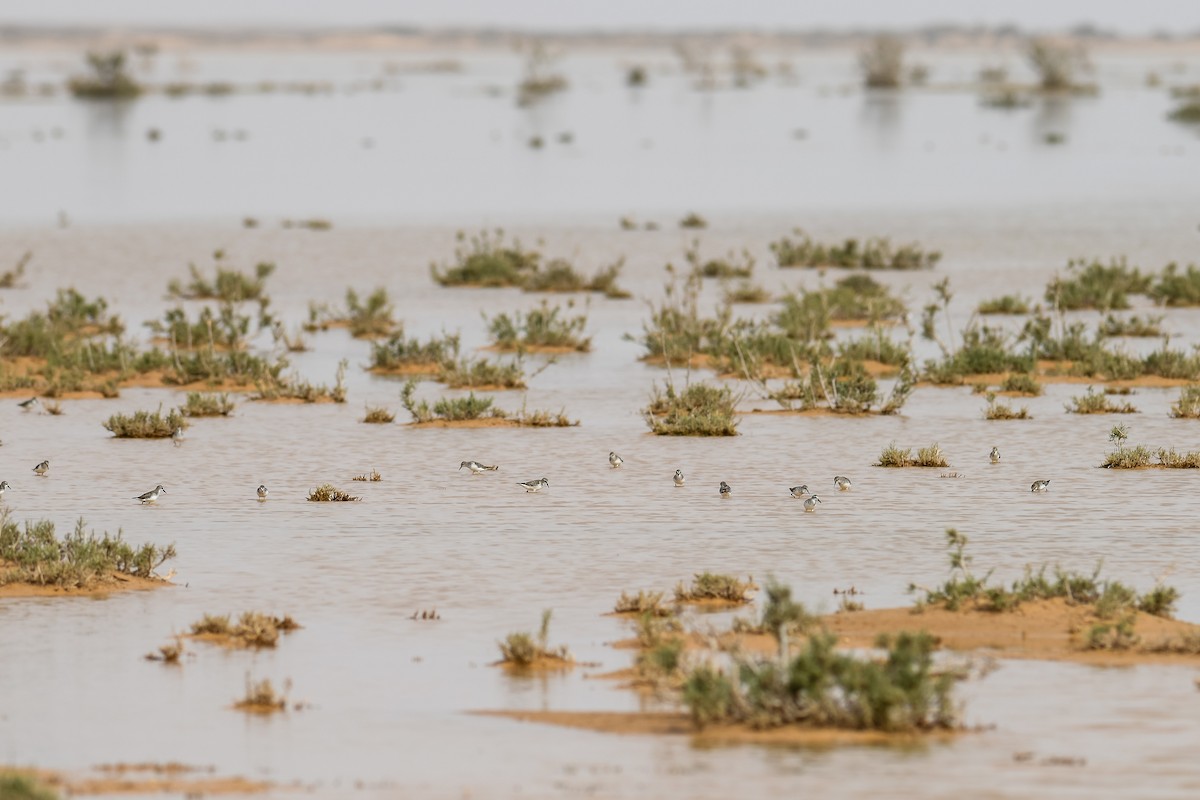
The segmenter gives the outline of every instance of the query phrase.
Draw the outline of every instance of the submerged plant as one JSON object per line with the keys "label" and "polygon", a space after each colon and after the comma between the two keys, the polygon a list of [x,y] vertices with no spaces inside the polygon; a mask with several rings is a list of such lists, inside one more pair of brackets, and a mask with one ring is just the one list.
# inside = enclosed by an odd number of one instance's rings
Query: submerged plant
{"label": "submerged plant", "polygon": [[552,649],[548,643],[548,634],[552,613],[552,609],[546,609],[542,615],[541,625],[536,636],[527,632],[510,633],[504,641],[498,643],[502,658],[500,663],[519,669],[526,669],[543,664],[554,666],[567,666],[575,662],[565,645]]}
{"label": "submerged plant", "polygon": [[188,423],[178,411],[173,409],[164,417],[160,407],[156,412],[138,411],[131,415],[113,414],[102,426],[118,438],[169,438],[178,429],[187,427]]}
{"label": "submerged plant", "polygon": [[614,614],[635,614],[639,615],[646,614],[652,616],[669,616],[673,614],[673,610],[664,604],[664,592],[643,591],[632,594],[623,591],[614,606]]}
{"label": "submerged plant", "polygon": [[676,392],[674,384],[668,380],[665,393],[659,391],[657,387],[649,405],[642,412],[648,426],[655,435],[696,436],[736,436],[738,421],[735,415],[736,399],[731,389],[725,386],[716,387],[700,383],[689,384],[680,392]]}
{"label": "submerged plant", "polygon": [[527,312],[501,313],[493,317],[483,316],[489,329],[494,346],[502,350],[513,350],[517,351],[547,349],[586,352],[591,349],[591,338],[582,335],[587,323],[587,314],[571,317],[559,316],[563,308],[559,306],[552,307],[544,302],[539,306]]}
{"label": "submerged plant", "polygon": [[735,576],[705,572],[695,574],[690,585],[686,585],[680,580],[674,591],[675,601],[679,603],[714,601],[737,604],[750,602],[745,593],[758,588],[751,577],[743,581]]}
{"label": "submerged plant", "polygon": [[1078,414],[1138,413],[1138,409],[1129,402],[1117,403],[1110,400],[1106,394],[1096,392],[1093,387],[1089,386],[1085,395],[1073,397],[1066,407],[1067,412]]}
{"label": "submerged plant", "polygon": [[183,416],[192,418],[201,417],[228,416],[236,407],[236,403],[225,393],[211,393],[189,392],[184,406],[179,409]]}
{"label": "submerged plant", "polygon": [[353,501],[361,500],[361,497],[352,495],[335,487],[327,483],[320,485],[311,491],[306,499],[309,501],[320,502],[327,502],[332,501],[336,502]]}

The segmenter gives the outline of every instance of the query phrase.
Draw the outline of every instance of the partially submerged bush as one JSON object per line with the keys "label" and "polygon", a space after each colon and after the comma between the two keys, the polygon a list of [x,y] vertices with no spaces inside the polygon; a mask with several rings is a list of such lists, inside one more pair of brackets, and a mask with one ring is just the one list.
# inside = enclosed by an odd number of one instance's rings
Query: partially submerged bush
{"label": "partially submerged bush", "polygon": [[395,414],[385,407],[372,406],[368,406],[362,422],[370,424],[389,424],[395,420]]}
{"label": "partially submerged bush", "polygon": [[1056,308],[1063,310],[1096,309],[1104,311],[1130,308],[1128,294],[1146,294],[1151,290],[1152,276],[1143,274],[1135,267],[1131,269],[1123,257],[1111,260],[1107,266],[1099,261],[1070,260],[1068,264],[1068,277],[1057,276],[1047,285],[1044,298]]}
{"label": "partially submerged bush", "polygon": [[288,700],[286,694],[290,689],[290,681],[286,682],[282,691],[277,690],[268,678],[254,682],[247,673],[244,697],[233,704],[235,709],[253,713],[268,714],[287,710]]}
{"label": "partially submerged bush", "polygon": [[1000,390],[1024,396],[1038,396],[1042,394],[1043,388],[1033,375],[1028,373],[1011,373],[1004,378],[1000,386]]}
{"label": "partially submerged bush", "polygon": [[309,501],[320,502],[327,502],[332,501],[337,502],[361,500],[361,497],[352,495],[329,484],[325,483],[320,485],[311,491],[306,499]]}
{"label": "partially submerged bush", "polygon": [[703,229],[708,227],[708,222],[704,217],[694,212],[689,212],[679,221],[679,227],[685,229]]}
{"label": "partially submerged bush", "polygon": [[998,314],[1021,315],[1029,313],[1031,305],[1028,299],[1021,296],[1010,294],[988,300],[981,301],[977,309],[977,313],[984,315]]}
{"label": "partially submerged bush", "polygon": [[26,267],[28,263],[33,257],[32,251],[26,251],[18,260],[16,264],[13,268],[0,273],[0,289],[9,289],[14,288],[20,283],[24,276]]}
{"label": "partially submerged bush", "polygon": [[542,254],[535,250],[524,250],[518,240],[506,244],[503,229],[492,231],[485,230],[469,238],[461,231],[456,234],[457,243],[453,263],[445,265],[431,264],[431,273],[434,280],[441,286],[518,287],[531,292],[599,292],[612,299],[628,298],[629,294],[616,283],[623,265],[623,259],[603,268],[590,278],[578,273],[570,262],[558,257],[543,264]]}
{"label": "partially submerged bush", "polygon": [[223,416],[228,416],[236,408],[236,403],[225,393],[211,393],[189,392],[184,405],[179,409],[182,415],[189,418]]}
{"label": "partially submerged bush", "polygon": [[406,338],[402,332],[393,333],[387,340],[371,342],[371,369],[383,372],[395,372],[405,374],[437,374],[443,370],[445,363],[457,360],[460,348],[460,338],[458,334],[444,334],[440,336],[432,336],[424,343],[415,338]]}
{"label": "partially submerged bush", "polygon": [[690,603],[712,601],[735,604],[741,604],[750,602],[746,596],[747,592],[758,588],[750,576],[744,581],[734,576],[704,572],[695,574],[690,585],[685,585],[681,580],[675,588],[674,595],[676,603]]}
{"label": "partially submerged bush", "polygon": [[1147,315],[1143,317],[1136,315],[1125,317],[1118,317],[1112,314],[1108,314],[1101,323],[1098,332],[1099,336],[1110,337],[1156,337],[1162,335],[1161,324],[1165,317],[1161,315]]}
{"label": "partially submerged bush", "polygon": [[68,81],[68,88],[72,95],[80,99],[119,100],[136,98],[142,92],[142,88],[128,72],[126,66],[126,55],[124,51],[117,50],[109,52],[90,52],[85,55],[90,74],[73,77]]}
{"label": "partially submerged bush", "polygon": [[999,400],[995,394],[988,392],[987,397],[987,405],[984,410],[984,418],[991,421],[1004,420],[1022,420],[1031,419],[1027,406],[1016,408],[1009,404]]}
{"label": "partially submerged bush", "polygon": [[156,412],[138,411],[131,415],[113,414],[102,426],[118,438],[170,438],[177,428],[186,428],[188,424],[184,418],[177,410],[173,409],[164,417],[160,407]]}
{"label": "partially submerged bush", "polygon": [[1068,413],[1083,414],[1103,414],[1116,413],[1121,414],[1138,413],[1138,409],[1129,402],[1119,403],[1109,400],[1105,393],[1095,391],[1093,387],[1089,386],[1085,395],[1073,397],[1066,407]]}
{"label": "partially submerged bush", "polygon": [[289,615],[278,617],[254,611],[248,611],[241,614],[236,623],[231,622],[231,615],[215,615],[206,613],[201,619],[190,626],[190,635],[198,637],[203,637],[233,646],[252,648],[266,648],[275,647],[281,634],[289,633],[299,628],[299,624]]}
{"label": "partially submerged bush", "polygon": [[879,462],[874,466],[887,467],[947,467],[948,463],[939,444],[935,443],[919,449],[915,458],[911,454],[911,448],[899,449],[893,441],[881,453]]}
{"label": "partially submerged bush", "polygon": [[353,476],[352,481],[363,482],[378,482],[382,481],[382,476],[375,468],[369,473]]}
{"label": "partially submerged bush", "polygon": [[638,615],[647,614],[653,616],[669,616],[673,613],[672,609],[664,604],[664,593],[641,590],[634,594],[622,592],[614,607],[614,613],[621,614],[634,614]]}
{"label": "partially submerged bush", "polygon": [[[1151,591],[1139,596],[1133,589],[1117,581],[1100,579],[1100,564],[1090,575],[1067,571],[1055,567],[1053,577],[1049,576],[1045,564],[1036,572],[1028,565],[1022,578],[1015,580],[1010,587],[989,583],[991,572],[976,577],[971,570],[972,557],[966,554],[968,538],[954,529],[947,529],[947,544],[951,569],[949,578],[942,586],[931,589],[920,589],[922,595],[917,602],[918,606],[937,605],[956,612],[968,604],[982,611],[999,612],[1012,611],[1024,602],[1060,598],[1072,605],[1088,605],[1100,619],[1112,619],[1136,609],[1169,618],[1178,595],[1175,589],[1158,584]],[[917,591],[918,587],[911,585],[909,591]]]}
{"label": "partially submerged bush", "polygon": [[728,386],[716,387],[700,383],[693,383],[686,386],[683,391],[677,393],[673,383],[668,382],[665,393],[660,392],[657,387],[649,406],[643,410],[643,417],[653,433],[659,435],[704,436],[737,436],[737,420],[735,416],[736,397]]}
{"label": "partially submerged bush", "polygon": [[354,338],[375,338],[389,335],[398,325],[393,315],[394,311],[386,289],[379,287],[374,290],[362,300],[353,288],[348,288],[345,295],[347,310],[346,319],[349,330]]}
{"label": "partially submerged bush", "polygon": [[1175,108],[1168,114],[1168,118],[1173,121],[1191,124],[1200,123],[1200,101],[1195,100],[1185,102]]}
{"label": "partially submerged bush", "polygon": [[941,252],[923,249],[915,243],[894,247],[887,237],[873,237],[862,240],[855,238],[847,238],[840,244],[823,244],[816,241],[801,229],[795,228],[792,233],[793,238],[785,236],[768,245],[780,267],[814,267],[861,268],[871,270],[916,270],[933,268],[941,258]]}
{"label": "partially submerged bush", "polygon": [[510,633],[504,641],[498,643],[502,658],[500,663],[518,669],[527,669],[537,666],[568,666],[575,663],[566,646],[551,648],[548,643],[548,633],[552,610],[547,608],[542,615],[541,625],[537,637],[527,632]]}
{"label": "partially submerged bush", "polygon": [[485,359],[464,358],[457,361],[444,363],[437,379],[452,389],[472,388],[489,389],[526,389],[524,370],[520,359],[507,363],[492,362]]}
{"label": "partially submerged bush", "polygon": [[859,63],[866,87],[880,89],[895,89],[900,87],[904,73],[904,46],[897,37],[889,35],[880,35],[873,38],[867,47],[859,52]]}
{"label": "partially submerged bush", "polygon": [[1026,53],[1031,66],[1038,75],[1040,88],[1044,91],[1054,92],[1071,91],[1080,88],[1074,81],[1074,72],[1086,60],[1081,51],[1071,49],[1045,38],[1035,38],[1029,41]]}
{"label": "partially submerged bush", "polygon": [[1181,387],[1179,397],[1172,405],[1169,414],[1173,418],[1200,419],[1200,385],[1193,384]]}
{"label": "partially submerged bush", "polygon": [[816,633],[808,637],[798,655],[785,661],[736,659],[732,676],[710,665],[701,665],[687,676],[682,697],[696,725],[740,723],[755,728],[772,728],[790,725],[890,731],[948,729],[957,725],[957,708],[951,695],[955,675],[934,671],[932,655],[936,643],[930,635],[903,632],[893,637],[881,635],[875,645],[888,652],[884,661],[866,660],[835,651],[837,636],[831,633]]}
{"label": "partially submerged bush", "polygon": [[1174,307],[1200,306],[1200,271],[1195,264],[1189,264],[1184,271],[1180,271],[1178,264],[1172,262],[1166,266],[1148,293],[1159,304]]}
{"label": "partially submerged bush", "polygon": [[501,313],[492,318],[485,317],[494,346],[502,350],[516,351],[537,350],[555,350],[585,352],[591,350],[591,338],[582,335],[587,322],[587,314],[571,317],[559,316],[563,308],[559,306],[551,307],[544,301],[540,306],[527,312]]}
{"label": "partially submerged bush", "polygon": [[128,575],[144,578],[154,577],[154,571],[166,561],[177,556],[173,543],[162,548],[148,542],[136,547],[124,541],[119,530],[114,537],[105,532],[100,538],[92,531],[86,531],[84,521],[79,518],[73,532],[58,540],[53,522],[45,520],[17,525],[6,508],[0,510],[0,585],[19,583],[75,589],[88,589],[112,579],[114,575]]}
{"label": "partially submerged bush", "polygon": [[194,264],[188,264],[191,280],[186,286],[176,279],[168,283],[168,293],[175,297],[195,300],[212,299],[232,303],[254,300],[261,301],[265,299],[265,280],[275,271],[276,265],[270,262],[260,262],[255,266],[253,275],[226,268],[225,252],[217,249],[214,253],[214,276],[210,279],[205,277]]}

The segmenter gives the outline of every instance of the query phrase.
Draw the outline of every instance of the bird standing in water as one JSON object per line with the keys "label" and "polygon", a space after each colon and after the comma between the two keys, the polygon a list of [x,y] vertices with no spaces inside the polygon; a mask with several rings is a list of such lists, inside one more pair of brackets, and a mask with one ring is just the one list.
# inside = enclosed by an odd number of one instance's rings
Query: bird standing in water
{"label": "bird standing in water", "polygon": [[674,474],[673,479],[675,487],[683,487],[685,484],[685,479],[684,475],[681,470],[677,469]]}
{"label": "bird standing in water", "polygon": [[842,476],[835,476],[834,483],[837,488],[842,491],[849,491],[852,487],[852,482],[848,477]]}
{"label": "bird standing in water", "polygon": [[625,462],[619,455],[614,452],[610,452],[608,458],[609,463],[613,469],[619,468]]}
{"label": "bird standing in water", "polygon": [[1001,459],[1000,451],[994,446],[991,450],[989,455],[990,463],[995,464],[999,463]]}

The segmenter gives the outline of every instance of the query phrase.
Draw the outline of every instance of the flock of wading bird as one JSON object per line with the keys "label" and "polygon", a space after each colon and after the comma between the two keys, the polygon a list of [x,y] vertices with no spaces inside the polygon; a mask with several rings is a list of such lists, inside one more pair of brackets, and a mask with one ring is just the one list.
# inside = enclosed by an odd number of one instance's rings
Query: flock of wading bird
{"label": "flock of wading bird", "polygon": [[[803,507],[806,512],[814,512],[822,501],[818,495],[810,490],[806,484],[787,488],[791,497],[803,500]],[[465,468],[475,475],[499,470],[499,465],[487,465],[474,460],[460,462],[459,470]],[[549,487],[549,481],[545,476],[534,480],[524,481],[516,483],[528,492],[535,493]],[[850,491],[854,485],[847,476],[838,475],[833,478],[833,483],[838,491]],[[1036,493],[1042,493],[1049,490],[1050,480],[1036,480],[1031,484],[1030,491]],[[615,452],[609,452],[608,461],[612,469],[619,469],[624,463],[624,459]],[[720,481],[718,493],[723,498],[732,498],[732,487],[725,481]],[[686,478],[682,470],[676,469],[673,476],[674,487],[685,487]],[[998,447],[993,447],[989,454],[989,462],[996,465],[1002,459]]]}
{"label": "flock of wading bird", "polygon": [[[803,500],[803,507],[806,512],[814,512],[822,501],[818,495],[810,491],[806,483],[787,488],[791,497]],[[474,460],[460,462],[459,470],[466,468],[474,475],[497,471],[499,465],[487,465]],[[156,503],[160,495],[167,492],[162,484],[157,484],[155,488],[132,498],[143,504]],[[533,480],[517,482],[526,492],[535,493],[550,486],[546,476]],[[849,477],[838,475],[833,478],[834,486],[840,491],[851,491],[853,484]],[[1048,491],[1050,480],[1035,480],[1031,485],[1031,492],[1040,493]],[[48,460],[44,460],[32,469],[38,477],[44,477],[49,473],[50,464]],[[615,452],[609,452],[608,461],[612,469],[619,469],[624,463],[624,459]],[[723,498],[732,498],[732,487],[725,481],[720,481],[718,494]],[[674,487],[685,487],[686,479],[682,470],[676,469],[673,476]],[[1002,459],[998,447],[993,447],[989,454],[990,463],[997,464]],[[261,501],[268,497],[269,491],[265,484],[260,484],[255,491]],[[172,435],[172,440],[177,446],[183,442],[183,428],[177,428]],[[25,410],[29,410],[37,402],[35,397],[17,404]],[[4,479],[0,484],[0,498],[13,487]]]}

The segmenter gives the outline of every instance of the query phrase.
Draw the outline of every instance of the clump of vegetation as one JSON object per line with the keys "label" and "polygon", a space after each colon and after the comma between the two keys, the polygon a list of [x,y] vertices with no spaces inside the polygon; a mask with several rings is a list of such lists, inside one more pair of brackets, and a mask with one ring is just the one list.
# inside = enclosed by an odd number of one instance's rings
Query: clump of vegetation
{"label": "clump of vegetation", "polygon": [[1030,312],[1030,301],[1026,298],[1016,295],[1004,295],[997,298],[981,301],[976,312],[983,315],[1022,315]]}
{"label": "clump of vegetation", "polygon": [[648,615],[658,617],[669,616],[673,614],[673,610],[664,603],[664,593],[641,590],[634,594],[622,592],[614,607],[614,613],[623,614]]}
{"label": "clump of vegetation", "polygon": [[31,260],[33,255],[31,251],[26,251],[18,260],[14,268],[7,270],[0,274],[0,289],[8,289],[15,288],[24,277],[27,264]]}
{"label": "clump of vegetation", "polygon": [[253,611],[248,611],[241,614],[237,622],[233,622],[230,615],[215,615],[206,613],[201,619],[191,625],[190,632],[192,636],[205,638],[232,646],[248,648],[264,648],[275,647],[281,635],[297,630],[301,626],[289,615],[278,617]]}
{"label": "clump of vegetation", "polygon": [[269,714],[286,710],[288,702],[286,694],[290,689],[290,681],[286,682],[282,691],[277,690],[268,678],[254,682],[247,673],[246,680],[245,695],[233,705],[235,709],[253,713]]}
{"label": "clump of vegetation", "polygon": [[1200,385],[1194,384],[1181,387],[1179,397],[1172,405],[1169,414],[1173,418],[1200,419]]}
{"label": "clump of vegetation", "polygon": [[800,228],[793,230],[794,239],[785,236],[769,245],[780,267],[849,268],[859,268],[871,270],[916,270],[933,268],[941,258],[941,252],[923,249],[916,243],[894,247],[886,237],[875,237],[860,241],[856,238],[849,238],[840,244],[824,244],[817,242]]}
{"label": "clump of vegetation", "polygon": [[1200,306],[1200,270],[1193,264],[1189,264],[1183,272],[1175,262],[1168,264],[1158,276],[1153,286],[1149,291],[1150,296],[1159,304],[1173,307]]}
{"label": "clump of vegetation", "polygon": [[1143,317],[1135,315],[1121,318],[1109,313],[1101,323],[1098,332],[1098,336],[1109,337],[1156,337],[1162,335],[1161,323],[1165,320],[1163,315],[1147,315]]}
{"label": "clump of vegetation", "polygon": [[329,484],[325,483],[320,485],[311,491],[306,499],[314,502],[335,502],[356,501],[361,500],[361,497],[352,495]]}
{"label": "clump of vegetation", "polygon": [[704,217],[694,212],[689,212],[679,221],[679,227],[685,229],[703,229],[708,227],[708,222]]}
{"label": "clump of vegetation", "polygon": [[988,392],[987,397],[987,405],[984,410],[984,419],[989,420],[1024,420],[1031,419],[1027,406],[1016,408],[1007,403],[1000,401],[994,393]]}
{"label": "clump of vegetation", "polygon": [[162,319],[149,321],[145,324],[159,337],[170,343],[172,349],[194,350],[200,348],[228,350],[234,350],[242,347],[249,332],[251,321],[250,316],[240,313],[234,303],[223,303],[216,312],[210,307],[203,307],[195,320],[190,319],[185,309],[178,307],[166,311]]}
{"label": "clump of vegetation", "polygon": [[337,403],[344,403],[346,399],[345,370],[348,362],[344,359],[339,363],[334,386],[330,387],[325,384],[315,384],[297,375],[293,375],[285,378],[273,377],[258,381],[256,394],[253,399],[266,401],[297,400],[306,403],[317,403],[326,400]]}
{"label": "clump of vegetation", "polygon": [[382,476],[376,469],[372,469],[372,472],[368,473],[357,475],[352,478],[353,481],[364,482],[378,482],[382,481]]}
{"label": "clump of vegetation", "polygon": [[358,293],[352,287],[346,290],[347,324],[352,335],[356,338],[372,338],[386,336],[398,325],[393,317],[394,309],[385,288],[380,287],[371,292],[364,300],[360,300]]}
{"label": "clump of vegetation", "polygon": [[214,254],[214,277],[206,278],[194,264],[189,264],[190,281],[186,286],[177,280],[171,280],[168,285],[168,293],[174,297],[192,300],[212,299],[230,303],[249,301],[262,301],[265,297],[265,282],[277,267],[272,262],[261,262],[255,265],[253,276],[225,266],[226,253],[218,249]]}
{"label": "clump of vegetation", "polygon": [[131,415],[113,414],[102,426],[118,438],[169,438],[177,428],[185,428],[189,425],[178,410],[173,409],[164,417],[160,406],[156,412],[138,411]]}
{"label": "clump of vegetation", "polygon": [[59,795],[52,789],[43,785],[35,775],[29,775],[6,771],[0,774],[0,796],[8,800],[59,800]]}
{"label": "clump of vegetation", "polygon": [[1134,632],[1136,617],[1130,613],[1113,622],[1103,622],[1092,625],[1088,632],[1085,643],[1086,650],[1127,650],[1136,646],[1141,640]]}
{"label": "clump of vegetation", "polygon": [[1130,305],[1128,295],[1133,294],[1147,294],[1151,289],[1153,277],[1149,275],[1143,275],[1136,267],[1130,268],[1123,257],[1111,260],[1107,266],[1099,261],[1072,260],[1067,264],[1068,277],[1057,276],[1047,285],[1044,298],[1060,310],[1096,309],[1103,311],[1128,309]]}
{"label": "clump of vegetation", "polygon": [[415,338],[408,338],[400,331],[391,335],[388,339],[373,342],[371,346],[371,369],[383,372],[396,372],[406,374],[439,374],[446,363],[455,361],[458,357],[460,346],[459,334],[445,334],[431,337],[424,343]]}
{"label": "clump of vegetation", "polygon": [[142,93],[142,87],[128,72],[126,66],[126,54],[120,50],[105,53],[90,52],[85,56],[90,74],[71,78],[68,82],[68,88],[74,97],[85,99],[122,100],[135,98]]}
{"label": "clump of vegetation", "polygon": [[362,422],[370,424],[387,424],[392,423],[395,419],[395,414],[385,407],[372,406],[368,406]]}
{"label": "clump of vegetation", "polygon": [[554,70],[555,57],[550,53],[542,42],[534,42],[530,47],[526,57],[523,76],[517,88],[518,94],[517,101],[519,106],[527,106],[556,93],[567,90],[568,86],[566,78]]}
{"label": "clump of vegetation", "polygon": [[1178,453],[1172,448],[1168,449],[1160,448],[1156,454],[1159,466],[1170,469],[1195,469],[1200,468],[1200,451],[1191,451],[1183,453]]}
{"label": "clump of vegetation", "polygon": [[525,251],[515,239],[511,245],[504,243],[504,233],[501,228],[491,232],[485,230],[469,238],[460,230],[456,235],[455,263],[442,268],[435,263],[431,265],[432,276],[437,283],[443,286],[474,286],[489,287],[522,286],[529,275],[537,271],[541,256],[537,251]]}
{"label": "clump of vegetation", "polygon": [[1093,387],[1089,386],[1085,395],[1073,397],[1066,407],[1067,413],[1084,414],[1104,414],[1115,413],[1119,414],[1138,413],[1138,409],[1129,402],[1120,403],[1109,400],[1105,393],[1095,391]]}
{"label": "clump of vegetation", "polygon": [[740,255],[730,251],[725,258],[716,258],[705,260],[701,257],[699,250],[699,241],[695,240],[685,251],[685,259],[691,267],[694,272],[705,278],[748,278],[752,276],[755,264],[755,260],[749,250],[743,249]]}
{"label": "clump of vegetation", "polygon": [[1105,468],[1118,469],[1132,469],[1143,468],[1151,465],[1152,452],[1142,444],[1131,448],[1126,445],[1129,434],[1127,426],[1121,424],[1113,427],[1108,436],[1108,440],[1115,445],[1114,450],[1106,455],[1105,459],[1100,466]]}
{"label": "clump of vegetation", "polygon": [[866,275],[850,275],[837,281],[834,287],[785,295],[782,299],[782,308],[773,320],[778,327],[794,338],[803,340],[818,336],[827,328],[830,321],[863,321],[875,323],[902,318],[906,311],[903,301],[893,296],[885,286]]}
{"label": "clump of vegetation", "polygon": [[1090,575],[1067,571],[1055,567],[1053,577],[1049,576],[1045,565],[1035,572],[1030,566],[1026,568],[1023,576],[1008,587],[990,583],[991,571],[978,577],[971,570],[972,557],[966,554],[968,537],[951,528],[946,531],[951,575],[942,586],[930,590],[911,585],[909,591],[922,591],[922,595],[917,602],[918,607],[937,605],[954,612],[968,605],[982,611],[1002,612],[1015,610],[1021,603],[1039,600],[1062,598],[1070,604],[1091,606],[1096,616],[1102,619],[1113,619],[1129,611],[1138,610],[1166,618],[1171,617],[1178,592],[1174,589],[1160,584],[1143,596],[1120,582],[1100,579],[1100,564]]}
{"label": "clump of vegetation", "polygon": [[485,359],[464,358],[459,360],[444,362],[437,379],[453,389],[471,388],[490,389],[526,389],[524,370],[520,359],[507,363],[492,362]]}
{"label": "clump of vegetation", "polygon": [[156,569],[177,554],[173,544],[162,547],[147,543],[135,547],[124,541],[120,531],[113,537],[106,532],[98,538],[94,531],[87,531],[83,519],[78,520],[73,532],[60,539],[56,537],[54,523],[46,519],[19,525],[6,509],[0,509],[0,585],[19,583],[75,589],[88,589],[110,580],[116,575],[128,575],[144,578],[152,578]]}
{"label": "clump of vegetation", "polygon": [[736,436],[738,420],[735,416],[736,399],[731,389],[725,386],[716,387],[701,383],[690,383],[680,392],[676,392],[673,382],[668,381],[665,392],[660,392],[657,387],[649,405],[642,412],[647,424],[655,435],[699,436]]}
{"label": "clump of vegetation", "polygon": [[1043,390],[1042,386],[1031,373],[1011,373],[1005,377],[1000,386],[1000,390],[1023,396],[1040,396]]}
{"label": "clump of vegetation", "polygon": [[572,427],[579,424],[577,420],[571,420],[563,411],[555,412],[540,410],[530,410],[524,407],[514,415],[493,406],[493,397],[476,397],[473,392],[466,397],[438,399],[431,407],[427,400],[415,401],[416,381],[410,379],[402,390],[401,402],[416,423],[427,423],[436,421],[455,422],[484,419],[508,420],[511,424],[522,427]]}
{"label": "clump of vegetation", "polygon": [[899,39],[890,35],[881,35],[872,39],[869,45],[859,53],[859,64],[863,74],[865,87],[875,89],[895,89],[901,86],[904,73],[904,47]]}
{"label": "clump of vegetation", "polygon": [[501,350],[511,351],[548,350],[587,352],[591,349],[591,338],[582,335],[587,322],[587,313],[571,317],[559,316],[563,309],[559,306],[551,307],[544,301],[540,306],[527,312],[501,313],[491,318],[485,317],[494,346]]}
{"label": "clump of vegetation", "polygon": [[500,663],[518,669],[527,669],[537,666],[569,666],[575,662],[566,646],[551,648],[548,643],[548,634],[552,613],[552,609],[546,609],[542,615],[541,625],[537,636],[527,632],[511,632],[504,641],[498,643],[502,658]]}
{"label": "clump of vegetation", "polygon": [[866,660],[836,652],[836,634],[818,632],[808,637],[799,653],[791,659],[749,661],[737,657],[732,675],[706,663],[692,670],[684,682],[683,699],[696,725],[739,723],[755,728],[774,728],[789,725],[892,731],[949,729],[957,725],[957,708],[952,696],[954,674],[934,671],[932,655],[936,643],[930,635],[903,632],[894,637],[880,636],[875,645],[887,652],[883,661]]}
{"label": "clump of vegetation", "polygon": [[179,410],[182,415],[190,418],[224,416],[231,415],[237,404],[225,393],[212,393],[188,392],[185,404]]}
{"label": "clump of vegetation", "polygon": [[1168,114],[1168,118],[1173,121],[1191,124],[1194,123],[1200,123],[1200,101],[1193,100],[1183,103],[1174,109]]}
{"label": "clump of vegetation", "polygon": [[916,457],[912,456],[911,448],[900,449],[892,441],[881,453],[879,462],[875,466],[896,468],[903,467],[947,467],[948,463],[943,452],[937,443],[918,449]]}
{"label": "clump of vegetation", "polygon": [[1074,82],[1074,72],[1086,60],[1082,52],[1057,44],[1045,38],[1034,38],[1028,44],[1026,53],[1031,65],[1039,78],[1039,86],[1043,91],[1052,92],[1076,91],[1081,88]]}
{"label": "clump of vegetation", "polygon": [[673,591],[676,603],[717,602],[735,604],[742,604],[750,602],[746,595],[750,591],[758,588],[751,577],[743,581],[735,576],[705,572],[695,574],[691,584],[687,585],[680,581]]}

